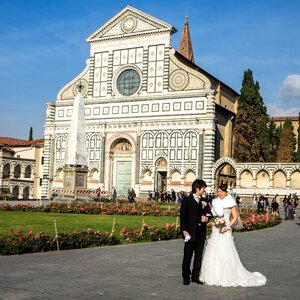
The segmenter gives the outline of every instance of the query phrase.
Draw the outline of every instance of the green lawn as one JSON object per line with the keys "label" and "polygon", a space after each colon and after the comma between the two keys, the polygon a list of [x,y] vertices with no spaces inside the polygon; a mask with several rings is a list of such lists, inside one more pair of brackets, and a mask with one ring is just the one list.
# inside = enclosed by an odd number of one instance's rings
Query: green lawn
{"label": "green lawn", "polygon": [[157,225],[163,225],[167,223],[176,223],[176,217],[138,216],[106,215],[67,214],[30,212],[22,212],[0,211],[0,234],[8,232],[8,228],[12,227],[15,229],[19,227],[22,228],[23,232],[27,232],[31,231],[35,233],[42,231],[45,233],[54,234],[54,218],[56,221],[58,233],[64,231],[71,232],[75,230],[83,230],[89,228],[96,230],[109,232],[111,231],[114,218],[116,219],[115,226],[116,233],[118,233],[123,226],[130,228],[141,226],[142,220],[150,226]]}

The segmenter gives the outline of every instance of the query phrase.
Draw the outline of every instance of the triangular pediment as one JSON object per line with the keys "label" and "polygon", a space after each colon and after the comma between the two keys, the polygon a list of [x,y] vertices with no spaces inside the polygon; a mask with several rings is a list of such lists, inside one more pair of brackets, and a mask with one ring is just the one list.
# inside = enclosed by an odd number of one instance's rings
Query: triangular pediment
{"label": "triangular pediment", "polygon": [[126,6],[126,7],[96,31],[87,38],[87,42],[94,42],[103,40],[108,39],[125,37],[137,35],[153,33],[158,32],[166,32],[175,33],[177,30],[172,26],[130,6]]}

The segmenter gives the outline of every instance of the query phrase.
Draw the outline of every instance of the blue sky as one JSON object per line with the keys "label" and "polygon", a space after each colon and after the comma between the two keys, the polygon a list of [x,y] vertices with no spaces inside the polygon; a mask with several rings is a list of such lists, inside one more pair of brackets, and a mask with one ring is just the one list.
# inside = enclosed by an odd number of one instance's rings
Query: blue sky
{"label": "blue sky", "polygon": [[172,38],[173,47],[177,49],[187,9],[196,64],[239,92],[244,70],[250,68],[253,72],[255,80],[259,81],[262,95],[267,106],[269,114],[278,116],[291,115],[297,116],[300,109],[300,1],[296,0],[205,0],[183,0],[177,1],[149,0],[131,1],[113,0],[107,1],[93,0],[0,0],[0,135],[27,139],[30,126],[32,126],[34,138],[43,138],[43,126],[45,118],[45,102],[54,102],[60,89],[82,71],[89,56],[89,44],[84,40],[128,4],[174,26],[179,30]]}

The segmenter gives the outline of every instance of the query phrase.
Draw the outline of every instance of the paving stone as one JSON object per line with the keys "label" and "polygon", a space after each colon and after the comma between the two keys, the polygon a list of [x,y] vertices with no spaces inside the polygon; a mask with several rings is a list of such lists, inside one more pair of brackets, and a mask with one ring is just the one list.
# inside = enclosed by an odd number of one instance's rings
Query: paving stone
{"label": "paving stone", "polygon": [[266,275],[268,280],[266,286],[249,288],[224,288],[192,284],[183,286],[181,276],[181,267],[183,251],[183,240],[178,240],[95,248],[31,254],[12,256],[0,256],[0,299],[24,300],[31,299],[141,299],[217,299],[228,300],[253,299],[257,300],[280,299],[300,299],[300,267],[299,260],[300,238],[300,221],[297,217],[294,221],[286,221],[275,227],[257,231],[235,234],[235,242],[242,261],[249,271],[257,271]]}

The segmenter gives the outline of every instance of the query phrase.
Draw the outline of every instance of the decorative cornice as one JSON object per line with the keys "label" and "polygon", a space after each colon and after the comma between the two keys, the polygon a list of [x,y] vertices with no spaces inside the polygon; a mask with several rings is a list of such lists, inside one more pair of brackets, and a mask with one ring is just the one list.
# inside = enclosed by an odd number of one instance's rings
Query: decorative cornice
{"label": "decorative cornice", "polygon": [[[106,40],[119,38],[125,38],[137,35],[153,34],[159,32],[168,32],[173,33],[177,31],[174,27],[145,13],[134,8],[130,6],[126,6],[126,7],[113,17],[101,27],[89,36],[86,40],[89,43],[93,43]],[[115,35],[110,37],[108,36],[102,36],[106,33],[116,25],[123,19],[127,17],[129,15],[134,17],[139,18],[146,22],[158,28],[159,29],[142,32],[131,33],[125,34]]]}

